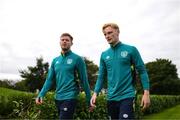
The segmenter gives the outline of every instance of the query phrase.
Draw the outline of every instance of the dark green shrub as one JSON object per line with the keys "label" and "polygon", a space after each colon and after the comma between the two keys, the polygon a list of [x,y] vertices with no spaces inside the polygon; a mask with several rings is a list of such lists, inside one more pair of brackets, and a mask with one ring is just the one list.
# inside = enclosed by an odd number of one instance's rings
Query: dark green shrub
{"label": "dark green shrub", "polygon": [[0,112],[0,118],[13,118],[11,117],[16,118],[14,117],[18,116],[13,113],[13,110],[17,108],[16,104],[17,106],[16,102],[18,103],[22,102],[24,106],[23,107],[24,111],[25,110],[29,107],[27,106],[31,106],[31,102],[33,97],[34,97],[34,94],[25,92],[18,91],[5,88],[0,88],[0,109],[1,107]]}
{"label": "dark green shrub", "polygon": [[[54,99],[54,95],[52,92],[48,92],[48,93],[44,99],[43,104],[39,105],[35,105],[35,97],[38,95],[30,93],[12,90],[5,88],[0,88],[0,117],[2,119],[31,119],[58,119],[58,114],[55,105]],[[96,103],[96,107],[97,106],[93,112],[89,112],[89,110],[86,101],[84,92],[82,92],[78,97],[78,102],[75,114],[74,115],[74,119],[78,120],[81,119],[106,119],[108,118],[107,114],[106,101],[106,95],[104,94],[100,94],[97,99]],[[136,118],[140,119],[144,115],[155,113],[159,112],[167,108],[172,107],[178,104],[180,104],[180,96],[160,95],[151,95],[150,97],[151,101],[151,105],[146,111],[142,112],[140,106],[140,104],[142,96],[138,94],[137,99],[137,104],[135,104],[135,108]]]}

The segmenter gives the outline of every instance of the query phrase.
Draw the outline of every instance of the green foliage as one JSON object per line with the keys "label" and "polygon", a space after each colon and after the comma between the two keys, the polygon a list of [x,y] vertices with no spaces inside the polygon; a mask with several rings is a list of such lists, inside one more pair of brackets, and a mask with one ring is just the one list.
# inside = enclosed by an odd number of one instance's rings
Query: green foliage
{"label": "green foliage", "polygon": [[85,94],[83,93],[81,93],[78,98],[78,102],[79,100],[74,117],[76,120],[85,119],[107,119],[107,115],[106,102],[106,96],[104,94],[100,94],[97,99],[96,107],[93,112],[90,112],[85,99],[86,99],[85,96]]}
{"label": "green foliage", "polygon": [[4,80],[0,80],[0,87],[8,88],[13,89],[14,89],[14,86],[13,81],[6,79]]}
{"label": "green foliage", "polygon": [[[13,90],[5,88],[1,88],[0,86],[0,109],[1,107],[0,112],[0,118],[14,118],[18,116],[14,114],[15,113],[19,111],[14,111],[14,113],[13,112],[14,109],[18,107],[19,107],[18,110],[21,107],[22,110],[21,104],[22,106],[22,102],[24,106],[23,107],[25,111],[28,107],[29,106],[31,106],[31,102],[33,97],[34,97],[34,94],[25,92],[17,91],[18,90]],[[17,106],[16,102],[17,103],[18,101],[19,105]]]}
{"label": "green foliage", "polygon": [[169,79],[169,81],[162,81],[161,83],[159,82],[154,83],[151,88],[152,94],[167,95],[180,95],[180,80],[173,80]]}
{"label": "green foliage", "polygon": [[[0,88],[0,99],[0,118],[3,119],[32,119],[58,119],[58,116],[54,101],[54,95],[52,92],[48,92],[48,93],[44,99],[44,103],[40,105],[36,105],[35,102],[34,96],[38,96],[37,95],[30,93],[23,92],[12,90],[5,88]],[[85,97],[85,93],[83,91],[78,97],[78,103],[75,114],[74,115],[74,119],[78,120],[83,119],[108,119],[106,105],[106,95],[102,93],[100,94],[99,95],[96,102],[97,102],[96,106],[97,106],[93,112],[89,112]],[[174,106],[178,104],[180,104],[180,96],[160,95],[151,95],[150,97],[151,101],[151,105],[150,108],[143,112],[141,111],[140,104],[142,96],[138,95],[137,100],[137,104],[135,105],[136,109],[135,114],[136,112],[136,118],[137,118],[141,119],[143,115],[146,115],[159,112],[167,108],[173,107]]]}
{"label": "green foliage", "polygon": [[55,104],[54,98],[54,94],[52,92],[48,92],[48,95],[47,93],[46,97],[43,98],[43,104],[39,105],[34,104],[32,107],[31,111],[29,112],[38,113],[36,117],[36,119],[56,119],[54,118],[58,119],[58,114]]}
{"label": "green foliage", "polygon": [[144,114],[150,114],[159,112],[167,108],[173,107],[174,106],[178,104],[180,104],[180,96],[166,95],[151,95],[151,104],[150,108],[145,111],[144,110]]}
{"label": "green foliage", "polygon": [[[92,63],[94,62],[88,59],[89,58],[83,57],[85,58],[85,62],[87,67],[87,70],[88,78],[91,90],[95,90],[94,89],[98,75],[98,69],[99,69],[97,65],[94,63]],[[103,83],[103,88],[106,89],[107,87],[107,76],[105,75],[104,77],[105,79]]]}
{"label": "green foliage", "polygon": [[171,60],[165,59],[156,59],[156,61],[150,62],[146,64],[147,69],[148,71],[149,77],[150,77],[152,82],[164,81],[168,81],[170,79],[178,79],[178,77],[176,65],[173,64]]}
{"label": "green foliage", "polygon": [[164,120],[178,120],[180,117],[180,105],[179,105],[175,106],[175,107],[164,110],[162,112],[148,115],[144,116],[143,119],[153,120],[157,119],[155,120],[161,120],[159,119]]}
{"label": "green foliage", "polygon": [[142,111],[140,104],[141,103],[142,95],[138,95],[137,100],[137,102],[135,106],[136,106],[135,117],[138,119],[142,119],[143,117],[143,116],[151,114],[160,112],[168,108],[170,108],[176,105],[180,104],[180,96],[170,95],[152,95],[150,96],[151,104],[149,108],[144,111]]}
{"label": "green foliage", "polygon": [[166,59],[156,59],[156,61],[150,62],[146,64],[146,69],[147,67],[149,77],[150,79],[150,86],[151,84],[150,90],[151,94],[153,94],[174,95],[179,94],[180,96],[180,80],[178,78],[177,70],[176,65],[173,64],[170,60]]}
{"label": "green foliage", "polygon": [[[78,120],[83,119],[105,119],[107,118],[106,105],[105,95],[101,94],[97,99],[97,106],[93,112],[89,112],[89,108],[86,101],[85,93],[83,91],[78,97],[78,101],[76,109],[74,116],[74,119]],[[34,105],[32,111],[35,113],[39,113],[36,118],[37,119],[58,119],[58,115],[54,101],[54,94],[53,94],[50,92],[48,92],[48,93],[44,99],[44,100],[43,104],[39,105]]]}
{"label": "green foliage", "polygon": [[35,92],[36,89],[41,89],[43,85],[43,84],[45,81],[48,70],[49,64],[47,62],[43,63],[43,58],[41,57],[39,58],[37,58],[36,61],[36,66],[32,67],[34,66],[28,66],[28,70],[21,70],[19,71],[22,78],[24,78],[24,81],[20,81],[22,82],[16,84],[18,89],[21,90],[27,90],[31,92]]}
{"label": "green foliage", "polygon": [[18,90],[25,91],[29,91],[29,89],[26,84],[28,82],[26,80],[22,80],[20,81],[15,84],[15,89]]}
{"label": "green foliage", "polygon": [[89,79],[90,88],[93,89],[94,89],[94,88],[97,78],[98,66],[97,65],[92,62],[94,61],[91,61],[85,57],[85,62],[87,67],[88,81]]}

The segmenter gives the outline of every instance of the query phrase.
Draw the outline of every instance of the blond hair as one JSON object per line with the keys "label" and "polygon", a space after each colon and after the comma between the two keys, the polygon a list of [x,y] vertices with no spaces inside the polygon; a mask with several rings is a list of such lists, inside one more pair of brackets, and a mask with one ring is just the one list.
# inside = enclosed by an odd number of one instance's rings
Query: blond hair
{"label": "blond hair", "polygon": [[102,30],[103,32],[104,30],[104,29],[110,26],[111,27],[115,29],[120,33],[119,26],[117,24],[113,23],[107,23],[103,25]]}

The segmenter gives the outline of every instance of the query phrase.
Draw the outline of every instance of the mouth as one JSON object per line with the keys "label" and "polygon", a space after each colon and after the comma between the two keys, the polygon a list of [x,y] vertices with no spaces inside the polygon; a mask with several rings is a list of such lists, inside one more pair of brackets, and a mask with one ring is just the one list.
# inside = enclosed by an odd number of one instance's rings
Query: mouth
{"label": "mouth", "polygon": [[107,39],[108,42],[111,42],[111,39]]}
{"label": "mouth", "polygon": [[67,44],[62,44],[62,46],[67,46]]}

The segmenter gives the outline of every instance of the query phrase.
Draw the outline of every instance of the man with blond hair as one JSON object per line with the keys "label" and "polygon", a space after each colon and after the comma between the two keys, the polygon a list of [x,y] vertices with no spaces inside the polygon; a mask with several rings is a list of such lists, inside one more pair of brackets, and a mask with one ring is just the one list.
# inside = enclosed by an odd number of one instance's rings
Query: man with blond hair
{"label": "man with blond hair", "polygon": [[109,115],[111,119],[134,119],[133,103],[135,96],[135,91],[131,66],[134,64],[136,70],[138,71],[144,91],[142,98],[141,104],[144,110],[145,109],[150,106],[149,87],[149,80],[147,72],[143,61],[136,47],[125,44],[120,41],[119,38],[120,31],[118,25],[114,23],[106,23],[102,28],[103,33],[105,37],[105,38],[110,45],[110,48],[103,52],[102,52],[100,60],[99,73],[97,81],[95,87],[94,92],[90,101],[92,106],[95,106],[97,96],[100,91],[101,91],[105,77],[106,75],[107,77],[107,101],[108,115]]}

